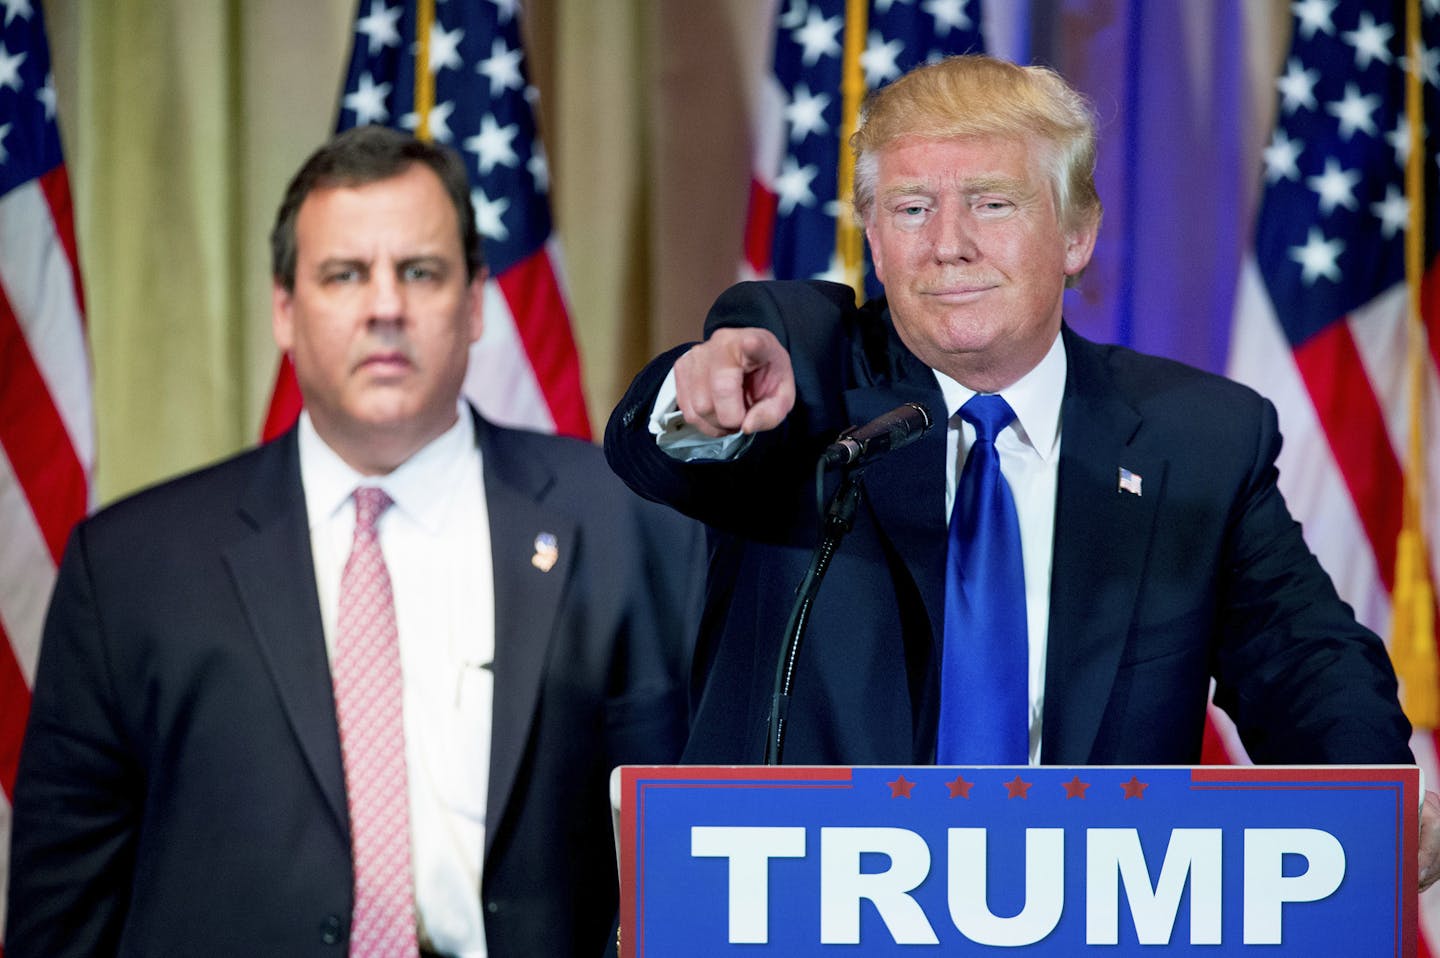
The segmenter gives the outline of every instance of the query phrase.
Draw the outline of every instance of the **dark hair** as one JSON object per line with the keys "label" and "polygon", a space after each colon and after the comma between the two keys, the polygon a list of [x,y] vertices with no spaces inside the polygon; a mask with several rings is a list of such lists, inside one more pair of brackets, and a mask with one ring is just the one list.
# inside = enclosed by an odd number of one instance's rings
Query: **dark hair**
{"label": "dark hair", "polygon": [[287,290],[294,290],[297,257],[296,218],[305,198],[315,189],[363,185],[398,176],[415,163],[423,164],[438,176],[456,210],[468,279],[473,279],[484,264],[470,194],[471,187],[462,157],[448,147],[419,140],[412,135],[381,126],[369,125],[343,131],[314,152],[290,181],[271,232],[272,277]]}

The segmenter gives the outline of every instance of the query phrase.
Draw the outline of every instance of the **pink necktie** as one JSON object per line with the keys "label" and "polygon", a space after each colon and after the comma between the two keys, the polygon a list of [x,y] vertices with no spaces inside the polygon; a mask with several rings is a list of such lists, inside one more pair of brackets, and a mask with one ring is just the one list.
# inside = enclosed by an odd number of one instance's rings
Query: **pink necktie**
{"label": "pink necktie", "polygon": [[355,889],[349,954],[354,958],[415,958],[417,947],[412,878],[401,671],[395,613],[390,578],[379,543],[376,522],[393,500],[380,488],[360,487],[355,490],[356,518],[353,545],[341,578],[336,655],[333,674],[351,825]]}

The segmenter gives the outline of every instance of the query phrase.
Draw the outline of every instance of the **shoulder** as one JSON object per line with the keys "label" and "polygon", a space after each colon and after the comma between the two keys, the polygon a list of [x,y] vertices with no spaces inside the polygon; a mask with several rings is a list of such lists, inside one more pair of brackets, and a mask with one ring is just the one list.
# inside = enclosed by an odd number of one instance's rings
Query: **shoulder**
{"label": "shoulder", "polygon": [[496,425],[482,421],[484,468],[513,489],[572,518],[578,526],[621,549],[625,543],[661,544],[698,543],[703,535],[703,526],[666,506],[644,499],[621,481],[609,464],[601,447],[585,440]]}
{"label": "shoulder", "polygon": [[717,305],[727,303],[768,302],[781,307],[790,306],[827,306],[840,310],[850,309],[855,307],[855,294],[851,288],[842,284],[820,280],[757,280],[737,283],[726,289],[717,300]]}
{"label": "shoulder", "polygon": [[1091,343],[1067,331],[1066,429],[1080,418],[1120,427],[1133,445],[1163,455],[1177,463],[1190,463],[1206,475],[1228,463],[1243,474],[1272,462],[1279,453],[1281,439],[1275,407],[1255,390],[1229,379],[1180,362],[1116,346]]}
{"label": "shoulder", "polygon": [[1268,400],[1249,387],[1227,378],[1175,360],[1139,352],[1126,347],[1092,342],[1066,329],[1066,338],[1069,378],[1082,389],[1111,389],[1141,413],[1159,413],[1169,410],[1193,415],[1202,409],[1217,410],[1240,416],[1259,416],[1272,408]]}
{"label": "shoulder", "polygon": [[[93,528],[124,527],[139,523],[186,527],[221,512],[233,512],[242,493],[269,474],[279,478],[288,475],[287,465],[294,459],[293,450],[283,448],[288,440],[283,437],[269,444],[251,448],[221,460],[165,480],[120,498],[93,514],[85,524]],[[298,485],[298,465],[293,477]]]}
{"label": "shoulder", "polygon": [[[718,297],[707,316],[705,326],[707,334],[715,328],[757,326],[772,329],[784,343],[791,333],[799,333],[813,328],[818,320],[830,318],[836,321],[855,310],[854,292],[847,286],[826,281],[764,280],[742,282],[729,287]],[[792,322],[803,317],[804,323]]]}
{"label": "shoulder", "polygon": [[583,503],[587,511],[601,503],[623,508],[644,501],[629,489],[612,470],[601,447],[587,440],[514,427],[500,426],[481,419],[481,446],[487,470],[494,470],[502,480],[519,487],[542,491],[546,499]]}
{"label": "shoulder", "polygon": [[253,533],[258,526],[254,511],[245,509],[245,502],[260,503],[272,513],[303,503],[297,472],[292,483],[284,481],[287,456],[283,450],[268,446],[254,448],[207,466],[164,481],[116,500],[76,525],[68,541],[62,567],[72,573],[84,567],[90,576],[102,571],[114,582],[147,588],[167,577],[192,581],[197,577],[215,571],[214,560],[231,544]]}

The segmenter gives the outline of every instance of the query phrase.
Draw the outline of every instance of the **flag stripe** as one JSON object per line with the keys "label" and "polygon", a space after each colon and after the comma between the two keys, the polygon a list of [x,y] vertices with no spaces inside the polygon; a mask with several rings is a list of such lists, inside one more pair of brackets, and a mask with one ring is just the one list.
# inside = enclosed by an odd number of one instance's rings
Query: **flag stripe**
{"label": "flag stripe", "polygon": [[71,525],[87,508],[88,492],[86,475],[30,350],[5,291],[0,288],[0,443],[10,460],[16,478],[29,501],[53,561],[58,564]]}
{"label": "flag stripe", "polygon": [[80,277],[78,246],[74,225],[72,196],[66,167],[59,166],[42,175],[39,182],[51,214],[49,220],[55,229],[56,236],[64,252],[69,265],[75,304],[82,332],[84,328],[84,295]]}
{"label": "flag stripe", "polygon": [[1388,439],[1383,413],[1366,376],[1347,322],[1328,326],[1295,351],[1296,362],[1338,466],[1355,501],[1386,590],[1393,588],[1395,539],[1400,527],[1401,468]]}
{"label": "flag stripe", "polygon": [[0,545],[0,625],[11,637],[6,649],[14,655],[27,682],[33,678],[45,613],[56,576],[56,565],[29,503],[13,472],[9,457],[0,449]]}
{"label": "flag stripe", "polygon": [[760,180],[752,176],[745,233],[745,262],[756,277],[765,275],[768,271],[772,256],[772,244],[776,220],[776,196],[762,184]]}
{"label": "flag stripe", "polygon": [[[1440,370],[1440,261],[1432,263],[1425,276],[1422,288],[1422,316],[1426,331],[1430,358],[1436,370]],[[1429,424],[1433,427],[1440,426],[1436,421],[1432,420]]]}
{"label": "flag stripe", "polygon": [[282,355],[271,399],[261,433],[262,441],[268,441],[277,437],[292,426],[302,410],[302,399],[292,365],[288,355]]}
{"label": "flag stripe", "polygon": [[62,238],[50,217],[49,202],[36,181],[27,181],[0,199],[0,284],[8,298],[13,319],[28,345],[30,361],[37,369],[80,461],[87,466],[93,462],[93,413],[90,401],[90,379],[83,321],[75,295],[76,270],[63,254]]}
{"label": "flag stripe", "polygon": [[559,433],[589,439],[591,431],[583,394],[577,349],[568,323],[556,323],[556,317],[566,315],[567,311],[549,253],[543,248],[497,276],[497,281],[510,308],[517,332],[540,384]]}
{"label": "flag stripe", "polygon": [[0,646],[0,783],[7,801],[13,802],[14,786],[20,748],[28,713],[31,695],[28,685],[10,649],[9,636],[0,623],[0,638],[5,640]]}

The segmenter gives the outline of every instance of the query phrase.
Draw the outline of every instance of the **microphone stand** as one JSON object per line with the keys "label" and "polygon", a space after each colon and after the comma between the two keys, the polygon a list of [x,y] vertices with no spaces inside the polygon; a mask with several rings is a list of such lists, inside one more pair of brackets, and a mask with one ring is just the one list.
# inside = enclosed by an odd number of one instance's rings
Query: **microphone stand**
{"label": "microphone stand", "polygon": [[[825,512],[822,537],[815,550],[801,584],[785,630],[783,646],[778,660],[765,751],[765,765],[780,765],[782,759],[788,707],[794,684],[796,665],[810,610],[831,560],[843,537],[852,527],[861,490],[859,469],[847,469]],[[817,466],[817,485],[825,466],[824,459]]]}

